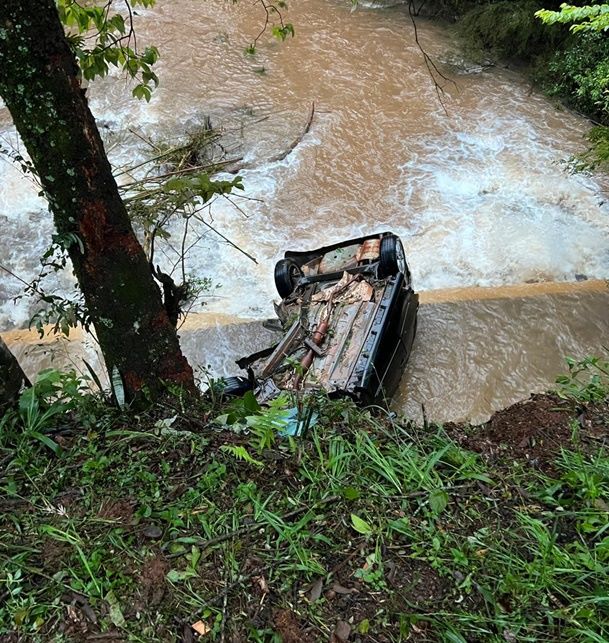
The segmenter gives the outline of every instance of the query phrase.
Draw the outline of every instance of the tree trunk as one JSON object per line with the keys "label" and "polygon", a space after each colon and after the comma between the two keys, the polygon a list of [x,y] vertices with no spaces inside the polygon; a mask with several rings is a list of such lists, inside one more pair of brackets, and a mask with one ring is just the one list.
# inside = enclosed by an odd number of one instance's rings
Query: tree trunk
{"label": "tree trunk", "polygon": [[29,385],[29,381],[16,359],[0,336],[0,413],[15,402],[19,393],[24,386]]}
{"label": "tree trunk", "polygon": [[127,399],[138,399],[146,388],[153,396],[162,389],[164,381],[195,390],[193,371],[181,352],[176,332],[169,320],[143,251],[134,233],[111,170],[97,127],[78,79],[78,68],[67,41],[53,0],[0,0],[0,93],[8,108],[37,171],[54,216],[56,228],[68,251],[109,371],[116,368],[122,377]]}

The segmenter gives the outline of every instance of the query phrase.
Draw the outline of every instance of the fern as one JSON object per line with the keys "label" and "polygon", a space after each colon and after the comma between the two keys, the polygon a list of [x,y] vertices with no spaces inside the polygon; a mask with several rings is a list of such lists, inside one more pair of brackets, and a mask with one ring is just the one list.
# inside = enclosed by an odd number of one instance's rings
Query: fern
{"label": "fern", "polygon": [[241,460],[258,467],[263,467],[264,465],[261,461],[257,460],[250,455],[246,448],[242,446],[230,445],[224,445],[219,448],[228,453],[238,460]]}
{"label": "fern", "polygon": [[259,453],[266,448],[272,447],[278,433],[285,429],[288,423],[290,414],[290,410],[285,408],[288,401],[285,395],[281,395],[270,402],[269,407],[263,410],[258,414],[246,417],[247,425],[258,440],[257,449]]}

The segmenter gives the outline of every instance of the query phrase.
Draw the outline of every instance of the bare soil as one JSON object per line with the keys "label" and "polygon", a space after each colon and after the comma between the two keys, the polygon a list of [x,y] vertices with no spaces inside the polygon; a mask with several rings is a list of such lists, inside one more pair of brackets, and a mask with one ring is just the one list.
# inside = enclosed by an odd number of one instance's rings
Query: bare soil
{"label": "bare soil", "polygon": [[500,462],[508,458],[522,460],[549,473],[553,470],[552,461],[561,448],[571,445],[573,440],[578,438],[589,444],[608,435],[607,416],[607,405],[592,405],[585,408],[575,408],[573,404],[551,394],[534,394],[528,399],[495,413],[487,423],[478,427],[452,423],[445,425],[447,432],[463,447],[484,455],[492,461]]}

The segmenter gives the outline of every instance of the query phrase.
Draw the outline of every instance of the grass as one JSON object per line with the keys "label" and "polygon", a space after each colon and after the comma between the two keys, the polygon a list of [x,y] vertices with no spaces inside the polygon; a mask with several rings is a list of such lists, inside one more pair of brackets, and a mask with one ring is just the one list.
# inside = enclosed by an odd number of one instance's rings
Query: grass
{"label": "grass", "polygon": [[[470,427],[416,427],[378,410],[358,410],[348,401],[315,400],[317,422],[298,438],[277,435],[289,422],[282,400],[269,410],[260,408],[251,397],[225,405],[209,403],[193,410],[161,406],[138,416],[122,413],[83,392],[68,376],[48,375],[0,427],[0,641],[42,641],[100,640],[151,641],[193,640],[195,622],[204,640],[327,641],[335,633],[350,631],[350,641],[606,641],[609,636],[609,459],[605,446],[609,416],[597,376],[593,389],[575,383],[585,369],[573,366],[573,379],[562,383],[564,419],[575,427],[541,467],[507,450],[477,453],[464,447],[477,430]],[[594,432],[582,418],[582,398],[594,393]]]}

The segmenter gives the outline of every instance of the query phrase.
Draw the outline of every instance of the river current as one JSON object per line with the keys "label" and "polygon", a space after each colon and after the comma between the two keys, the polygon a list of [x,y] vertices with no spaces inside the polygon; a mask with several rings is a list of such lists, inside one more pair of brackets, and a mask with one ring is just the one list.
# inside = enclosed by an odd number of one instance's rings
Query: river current
{"label": "river current", "polygon": [[[569,174],[563,161],[582,148],[588,121],[558,107],[533,90],[517,71],[498,67],[483,69],[464,60],[449,29],[420,19],[420,42],[450,81],[441,105],[417,44],[407,9],[399,5],[387,8],[359,6],[354,12],[344,0],[310,0],[291,4],[287,15],[297,34],[282,43],[264,35],[253,57],[243,53],[265,19],[258,5],[194,0],[158,0],[156,8],[138,12],[139,46],[149,43],[160,48],[160,85],[149,104],[131,98],[129,85],[118,75],[93,83],[87,91],[111,160],[118,170],[151,155],[148,141],[177,143],[209,116],[214,127],[229,130],[232,154],[246,159],[243,197],[215,200],[207,220],[255,259],[255,263],[203,226],[192,225],[188,243],[201,237],[188,252],[188,270],[217,284],[206,299],[206,311],[259,319],[273,314],[273,265],[286,249],[305,249],[374,231],[392,230],[403,238],[416,290],[576,280],[609,277],[609,205],[606,201],[607,187],[599,177]],[[39,257],[49,243],[52,226],[36,186],[4,159],[0,163],[0,262],[28,282],[35,274]],[[26,300],[11,301],[23,284],[4,274],[0,279],[0,330],[25,326],[36,305]],[[269,162],[304,130],[312,102],[316,111],[310,130],[284,160]],[[158,258],[167,269],[176,263],[180,232],[176,224],[173,237]],[[0,109],[0,140],[5,145],[19,146],[6,109]],[[74,287],[68,273],[49,283],[67,293]],[[471,323],[485,324],[483,304]],[[533,341],[525,350],[536,351]]]}

